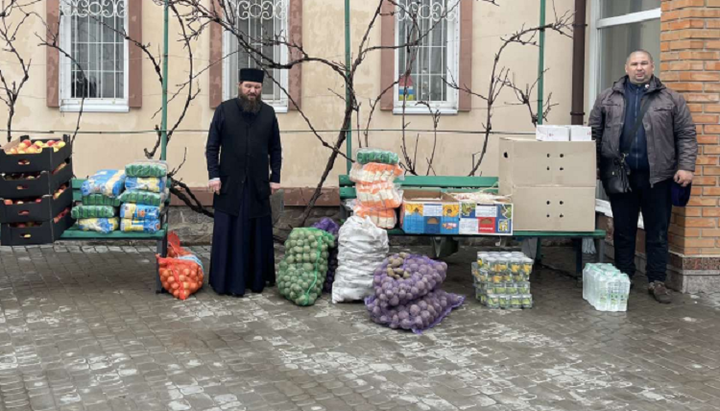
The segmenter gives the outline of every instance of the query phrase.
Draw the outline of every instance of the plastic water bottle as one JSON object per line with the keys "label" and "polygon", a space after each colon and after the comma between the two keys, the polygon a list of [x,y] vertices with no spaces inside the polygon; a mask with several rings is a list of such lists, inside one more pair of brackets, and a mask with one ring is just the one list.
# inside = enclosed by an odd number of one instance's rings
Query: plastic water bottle
{"label": "plastic water bottle", "polygon": [[614,312],[627,310],[627,303],[629,295],[630,285],[630,281],[629,277],[610,264],[588,264],[583,271],[583,298],[589,302],[596,310]]}
{"label": "plastic water bottle", "polygon": [[595,302],[594,293],[595,283],[597,274],[600,268],[600,266],[596,264],[587,264],[583,271],[583,298],[587,301],[594,306],[594,300]]}
{"label": "plastic water bottle", "polygon": [[622,274],[622,293],[621,295],[619,311],[623,311],[623,312],[627,311],[627,306],[628,302],[631,283],[630,278],[626,274]]}
{"label": "plastic water bottle", "polygon": [[612,272],[609,279],[608,284],[608,300],[609,302],[608,307],[608,311],[615,312],[619,311],[623,285],[622,274],[618,272]]}
{"label": "plastic water bottle", "polygon": [[583,300],[590,301],[590,276],[592,275],[592,271],[595,270],[595,266],[591,264],[587,264],[583,270]]}
{"label": "plastic water bottle", "polygon": [[611,275],[609,271],[603,270],[598,277],[597,286],[598,284],[597,293],[597,303],[596,308],[601,311],[607,311],[609,306],[609,291],[608,287]]}

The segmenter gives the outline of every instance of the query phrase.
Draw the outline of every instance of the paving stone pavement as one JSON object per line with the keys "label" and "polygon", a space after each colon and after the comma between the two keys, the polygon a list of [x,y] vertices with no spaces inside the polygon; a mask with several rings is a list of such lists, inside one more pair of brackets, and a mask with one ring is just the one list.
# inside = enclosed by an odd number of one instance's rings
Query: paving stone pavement
{"label": "paving stone pavement", "polygon": [[[184,302],[154,292],[154,251],[148,247],[77,247],[59,245],[33,248],[0,248],[0,410],[180,411],[185,410],[333,410],[711,410],[720,405],[720,295],[674,295],[673,305],[661,306],[650,299],[640,283],[632,293],[628,313],[599,313],[583,301],[577,281],[552,269],[538,269],[531,278],[536,308],[518,311],[485,310],[472,297],[472,282],[469,271],[473,250],[466,250],[447,259],[450,268],[445,290],[470,296],[463,305],[435,328],[420,336],[372,324],[361,304],[332,305],[326,295],[312,307],[298,307],[279,297],[275,288],[240,299],[215,295],[208,287]],[[210,248],[198,247],[194,249],[206,262]],[[569,258],[572,253],[554,252],[554,258]]]}

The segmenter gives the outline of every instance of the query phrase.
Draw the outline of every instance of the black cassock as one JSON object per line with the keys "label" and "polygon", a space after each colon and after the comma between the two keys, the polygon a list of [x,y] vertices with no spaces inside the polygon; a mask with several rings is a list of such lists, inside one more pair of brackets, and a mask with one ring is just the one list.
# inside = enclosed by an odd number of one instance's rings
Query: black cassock
{"label": "black cassock", "polygon": [[261,292],[266,284],[275,284],[275,268],[271,210],[269,198],[271,193],[270,182],[279,183],[282,159],[279,129],[274,109],[264,103],[257,114],[243,111],[237,98],[222,103],[216,110],[210,128],[206,149],[209,178],[221,178],[221,192],[214,196],[213,204],[215,212],[209,283],[217,293],[243,296],[248,288],[254,292]]}

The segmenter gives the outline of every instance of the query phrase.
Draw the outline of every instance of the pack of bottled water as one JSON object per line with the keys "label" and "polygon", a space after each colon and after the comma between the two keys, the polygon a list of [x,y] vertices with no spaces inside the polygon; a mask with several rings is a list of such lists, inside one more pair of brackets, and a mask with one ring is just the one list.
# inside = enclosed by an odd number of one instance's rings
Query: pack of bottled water
{"label": "pack of bottled water", "polygon": [[612,312],[627,311],[627,306],[631,282],[628,276],[610,264],[587,264],[583,271],[583,298],[589,302],[594,308],[600,311],[607,311]]}

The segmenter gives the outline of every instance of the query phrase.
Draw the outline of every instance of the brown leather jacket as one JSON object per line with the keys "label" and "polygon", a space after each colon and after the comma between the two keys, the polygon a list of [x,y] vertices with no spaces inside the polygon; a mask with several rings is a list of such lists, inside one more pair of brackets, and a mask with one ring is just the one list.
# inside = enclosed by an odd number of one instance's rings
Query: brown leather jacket
{"label": "brown leather jacket", "polygon": [[[643,119],[643,126],[646,132],[648,158],[650,169],[650,183],[655,184],[672,178],[677,170],[681,170],[694,172],[698,149],[696,128],[685,100],[679,93],[665,87],[657,77],[653,77],[650,81],[648,90],[643,98],[643,102],[651,95],[653,99]],[[602,171],[605,166],[612,164],[612,160],[618,157],[620,150],[620,138],[623,131],[625,116],[625,76],[599,95],[589,116],[589,125],[592,129],[592,136],[596,142],[598,163]]]}

